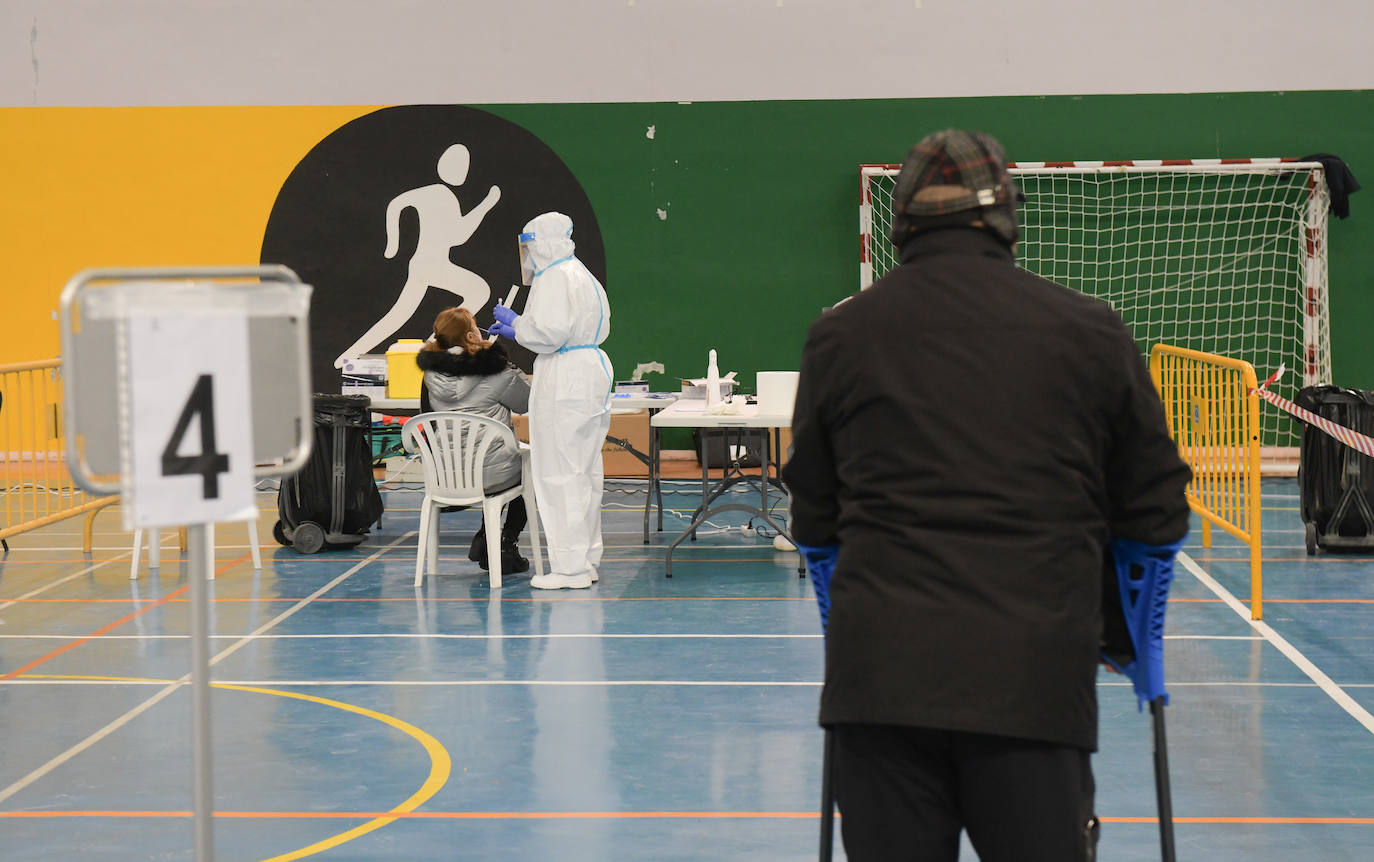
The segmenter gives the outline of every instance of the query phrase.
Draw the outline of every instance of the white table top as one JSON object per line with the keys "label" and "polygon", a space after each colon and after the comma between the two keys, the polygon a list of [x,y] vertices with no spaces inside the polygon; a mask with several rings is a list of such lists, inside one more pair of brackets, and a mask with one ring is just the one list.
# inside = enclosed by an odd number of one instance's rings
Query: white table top
{"label": "white table top", "polygon": [[[643,409],[662,409],[677,401],[680,396],[676,393],[664,392],[642,393],[613,393],[611,403],[611,409],[633,411]],[[409,410],[420,411],[420,399],[410,399],[372,398],[370,404],[372,409],[385,410]]]}
{"label": "white table top", "polygon": [[791,412],[761,414],[757,404],[747,404],[737,414],[707,414],[705,399],[680,399],[651,418],[651,424],[656,427],[712,428],[723,427],[790,428],[792,419]]}
{"label": "white table top", "polygon": [[613,393],[611,397],[611,409],[619,409],[623,408],[632,410],[647,409],[661,410],[668,407],[680,398],[679,393],[665,392],[652,392],[648,393]]}
{"label": "white table top", "polygon": [[410,410],[419,411],[420,407],[420,402],[418,398],[412,399],[372,398],[369,405],[373,409],[383,409]]}

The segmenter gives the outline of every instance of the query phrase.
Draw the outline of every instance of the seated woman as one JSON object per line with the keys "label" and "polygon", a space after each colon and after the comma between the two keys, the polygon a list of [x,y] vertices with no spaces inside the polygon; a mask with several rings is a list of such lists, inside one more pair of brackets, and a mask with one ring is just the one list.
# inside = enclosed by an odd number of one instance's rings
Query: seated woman
{"label": "seated woman", "polygon": [[[423,374],[421,411],[463,411],[493,418],[513,428],[511,413],[527,413],[530,390],[530,377],[511,363],[501,345],[483,340],[472,314],[461,306],[442,310],[434,321],[434,335],[417,354],[417,363]],[[483,471],[485,490],[489,495],[511,487],[521,480],[521,456],[498,440],[487,450]],[[517,573],[529,570],[529,562],[519,554],[517,539],[527,522],[527,512],[522,496],[509,502],[500,540],[502,573]],[[472,540],[468,558],[479,563],[484,570],[489,568],[484,523]]]}

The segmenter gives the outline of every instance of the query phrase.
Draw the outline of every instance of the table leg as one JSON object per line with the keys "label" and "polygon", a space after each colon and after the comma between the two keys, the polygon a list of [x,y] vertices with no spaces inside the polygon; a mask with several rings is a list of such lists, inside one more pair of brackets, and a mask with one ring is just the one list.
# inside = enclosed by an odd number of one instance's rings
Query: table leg
{"label": "table leg", "polygon": [[707,456],[709,436],[709,432],[704,428],[699,430],[700,452],[700,462],[702,470],[701,490],[701,505],[693,512],[693,520],[690,530],[691,540],[696,541],[696,529],[701,520],[697,517],[706,510],[709,492],[708,481],[708,460]]}
{"label": "table leg", "polygon": [[760,485],[761,505],[762,511],[767,512],[769,508],[768,499],[770,450],[771,446],[771,429],[765,429],[766,439],[760,456],[761,464]]}

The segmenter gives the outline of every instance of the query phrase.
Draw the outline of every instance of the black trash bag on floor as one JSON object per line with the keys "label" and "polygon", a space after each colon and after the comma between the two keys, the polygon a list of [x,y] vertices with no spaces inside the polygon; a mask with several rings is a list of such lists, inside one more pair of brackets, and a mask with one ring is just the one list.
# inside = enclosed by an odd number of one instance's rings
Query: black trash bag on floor
{"label": "black trash bag on floor", "polygon": [[366,396],[315,394],[313,406],[314,437],[311,456],[300,472],[282,480],[278,499],[281,533],[277,538],[292,541],[294,531],[303,524],[314,524],[322,531],[325,544],[348,545],[359,543],[384,512],[384,505],[374,477],[371,438],[370,399]]}

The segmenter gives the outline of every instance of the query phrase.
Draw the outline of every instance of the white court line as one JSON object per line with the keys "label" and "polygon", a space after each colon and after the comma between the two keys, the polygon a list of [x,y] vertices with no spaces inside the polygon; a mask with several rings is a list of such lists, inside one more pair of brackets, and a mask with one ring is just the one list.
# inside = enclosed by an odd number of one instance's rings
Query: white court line
{"label": "white court line", "polygon": [[[117,718],[94,733],[0,791],[0,803],[2,803],[116,731],[190,681],[190,672],[169,684],[160,681],[154,684],[165,685],[164,689]],[[381,548],[259,628],[259,629],[210,659],[211,666],[231,654],[243,645],[297,612],[306,605],[374,560],[393,545],[412,536],[413,532],[404,535],[389,545]],[[19,681],[0,682],[1,686]]]}
{"label": "white court line", "polygon": [[1201,568],[1186,553],[1178,553],[1177,560],[1265,639],[1273,645],[1291,661],[1320,688],[1368,731],[1374,734],[1374,717],[1317,667],[1296,648],[1264,622],[1250,619],[1249,609],[1224,587]]}

